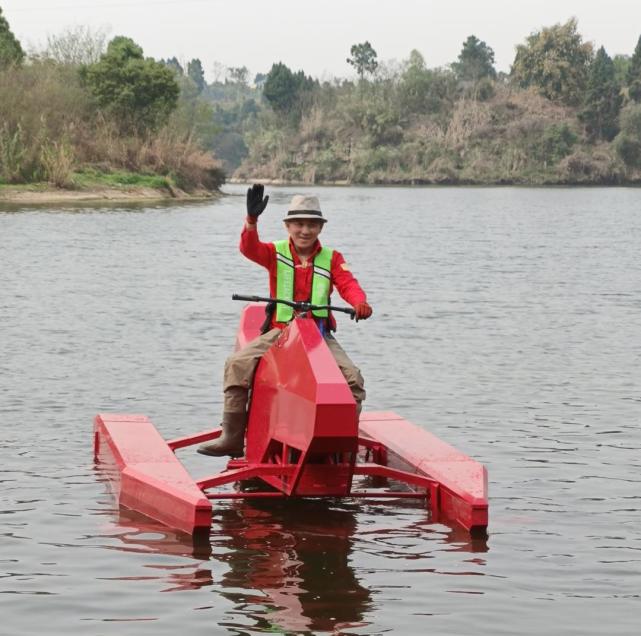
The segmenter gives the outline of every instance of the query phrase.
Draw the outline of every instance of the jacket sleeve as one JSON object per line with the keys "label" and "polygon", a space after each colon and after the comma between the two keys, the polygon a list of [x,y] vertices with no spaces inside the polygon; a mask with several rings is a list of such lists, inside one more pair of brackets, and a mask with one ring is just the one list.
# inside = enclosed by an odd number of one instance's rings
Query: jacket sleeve
{"label": "jacket sleeve", "polygon": [[344,258],[340,252],[334,251],[331,264],[332,283],[339,293],[343,300],[352,306],[354,306],[361,302],[366,302],[366,295],[357,280],[351,272]]}
{"label": "jacket sleeve", "polygon": [[275,259],[275,251],[273,243],[264,243],[260,241],[256,225],[249,230],[246,223],[241,234],[239,248],[241,253],[250,260],[268,269],[270,269]]}

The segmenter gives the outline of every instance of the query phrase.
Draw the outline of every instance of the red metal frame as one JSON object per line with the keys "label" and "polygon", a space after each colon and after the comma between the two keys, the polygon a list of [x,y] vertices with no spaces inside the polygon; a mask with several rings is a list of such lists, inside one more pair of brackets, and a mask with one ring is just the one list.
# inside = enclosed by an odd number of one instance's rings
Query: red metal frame
{"label": "red metal frame", "polygon": [[[210,530],[212,499],[276,497],[426,497],[434,519],[458,524],[472,532],[485,532],[488,524],[487,469],[433,435],[393,413],[363,413],[358,422],[355,402],[344,379],[314,322],[297,317],[260,361],[255,375],[247,433],[245,458],[229,461],[224,471],[194,481],[173,453],[177,450],[219,437],[220,429],[207,431],[165,442],[147,418],[139,415],[98,415],[95,419],[95,459],[108,469],[119,503],[189,534]],[[236,344],[241,347],[257,335],[264,314],[262,305],[252,304],[244,309]],[[354,475],[405,483],[406,491],[353,488]],[[241,484],[235,491],[212,490],[231,484]],[[242,489],[248,480],[252,480],[253,490]]]}

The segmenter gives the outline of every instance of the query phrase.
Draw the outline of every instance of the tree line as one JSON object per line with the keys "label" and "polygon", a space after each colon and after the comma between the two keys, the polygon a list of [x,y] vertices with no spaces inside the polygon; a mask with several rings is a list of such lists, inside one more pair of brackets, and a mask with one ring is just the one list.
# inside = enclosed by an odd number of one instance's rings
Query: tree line
{"label": "tree line", "polygon": [[[192,191],[198,189],[214,190],[224,181],[224,171],[207,146],[215,130],[212,107],[198,100],[198,89],[193,79],[182,79],[166,64],[144,56],[143,49],[130,38],[118,36],[107,43],[103,34],[80,27],[68,30],[60,36],[51,36],[45,49],[27,56],[12,32],[0,9],[0,182],[19,184],[45,181],[61,187],[78,187],[101,179],[110,184],[148,185]],[[191,75],[198,77],[195,67]]]}
{"label": "tree line", "polygon": [[322,81],[275,61],[267,73],[257,73],[251,83],[247,67],[217,68],[215,81],[207,82],[201,60],[146,59],[140,46],[125,36],[107,40],[83,28],[49,39],[47,49],[28,58],[0,11],[0,91],[14,96],[0,103],[0,180],[7,182],[44,180],[67,183],[81,166],[149,172],[170,177],[186,186],[214,187],[222,178],[216,155],[228,173],[241,178],[259,177],[299,181],[400,182],[623,182],[638,179],[641,168],[641,36],[633,53],[613,57],[582,39],[574,19],[534,32],[518,45],[510,73],[497,72],[493,48],[472,34],[462,44],[458,58],[447,67],[431,68],[417,49],[399,63],[380,61],[370,41],[353,44],[345,61],[358,78]]}
{"label": "tree line", "polygon": [[[272,178],[380,182],[590,182],[613,183],[641,180],[641,36],[632,54],[610,57],[603,47],[596,48],[580,36],[575,18],[531,33],[518,47],[509,73],[497,73],[493,48],[472,34],[463,43],[457,59],[447,67],[429,68],[422,54],[414,49],[407,59],[395,64],[382,63],[370,41],[353,45],[346,62],[355,69],[358,81],[338,80],[320,83],[277,62],[265,78],[262,100],[272,111],[264,114],[248,141],[248,155],[237,176],[247,177],[258,172]],[[289,153],[283,142],[295,147]]]}
{"label": "tree line", "polygon": [[[631,57],[619,55],[614,62],[602,46],[594,53],[592,43],[584,42],[578,32],[576,19],[570,19],[567,23],[545,28],[530,35],[524,44],[518,45],[511,72],[498,77],[495,67],[494,52],[488,44],[471,35],[465,40],[457,60],[451,64],[449,70],[441,71],[443,78],[442,84],[450,80],[450,90],[459,93],[470,87],[475,88],[475,96],[480,98],[492,91],[492,82],[499,80],[502,84],[534,89],[551,101],[579,108],[579,120],[584,123],[586,132],[592,140],[612,140],[621,130],[619,118],[623,105],[641,103],[641,36]],[[309,79],[305,81],[302,70],[294,74],[280,62],[273,66],[266,79],[264,97],[275,110],[287,112],[293,109],[306,93],[319,88],[319,84]],[[421,55],[415,50],[408,60],[400,81],[404,84],[405,100],[412,102],[410,108],[415,111],[429,110],[435,95],[443,94],[443,87],[434,87],[439,72],[426,69]],[[353,45],[347,62],[355,68],[362,83],[368,75],[373,79],[378,67],[377,53],[369,42]]]}

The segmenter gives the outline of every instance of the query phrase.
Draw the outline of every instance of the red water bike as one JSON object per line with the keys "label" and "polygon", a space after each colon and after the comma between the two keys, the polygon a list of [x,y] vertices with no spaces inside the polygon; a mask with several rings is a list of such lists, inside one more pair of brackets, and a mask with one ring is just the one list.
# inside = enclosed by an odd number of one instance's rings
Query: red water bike
{"label": "red water bike", "polygon": [[433,520],[462,527],[474,535],[485,535],[488,523],[487,471],[485,467],[427,431],[391,412],[364,412],[357,418],[356,402],[317,325],[310,317],[312,310],[325,309],[354,314],[351,309],[234,294],[233,299],[250,302],[243,310],[235,344],[240,349],[261,333],[266,314],[278,302],[292,306],[296,316],[258,363],[251,394],[244,458],[229,460],[221,471],[194,480],[176,456],[175,451],[220,437],[219,428],[167,441],[163,439],[147,416],[127,414],[98,414],[94,422],[94,455],[109,476],[118,503],[171,527],[193,535],[208,534],[212,523],[212,500],[257,498],[334,497],[393,499],[416,498],[426,501]]}

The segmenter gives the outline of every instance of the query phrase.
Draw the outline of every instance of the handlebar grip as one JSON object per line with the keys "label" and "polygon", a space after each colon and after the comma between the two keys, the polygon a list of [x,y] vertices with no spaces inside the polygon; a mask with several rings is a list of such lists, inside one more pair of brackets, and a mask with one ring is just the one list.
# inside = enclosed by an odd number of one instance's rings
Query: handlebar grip
{"label": "handlebar grip", "polygon": [[236,293],[232,294],[232,300],[236,300],[252,302],[257,302],[269,300],[270,299],[266,299],[256,296],[254,296],[235,294]]}
{"label": "handlebar grip", "polygon": [[355,315],[355,310],[351,308],[337,307],[332,306],[328,308],[332,311],[342,312],[350,315],[353,316]]}

